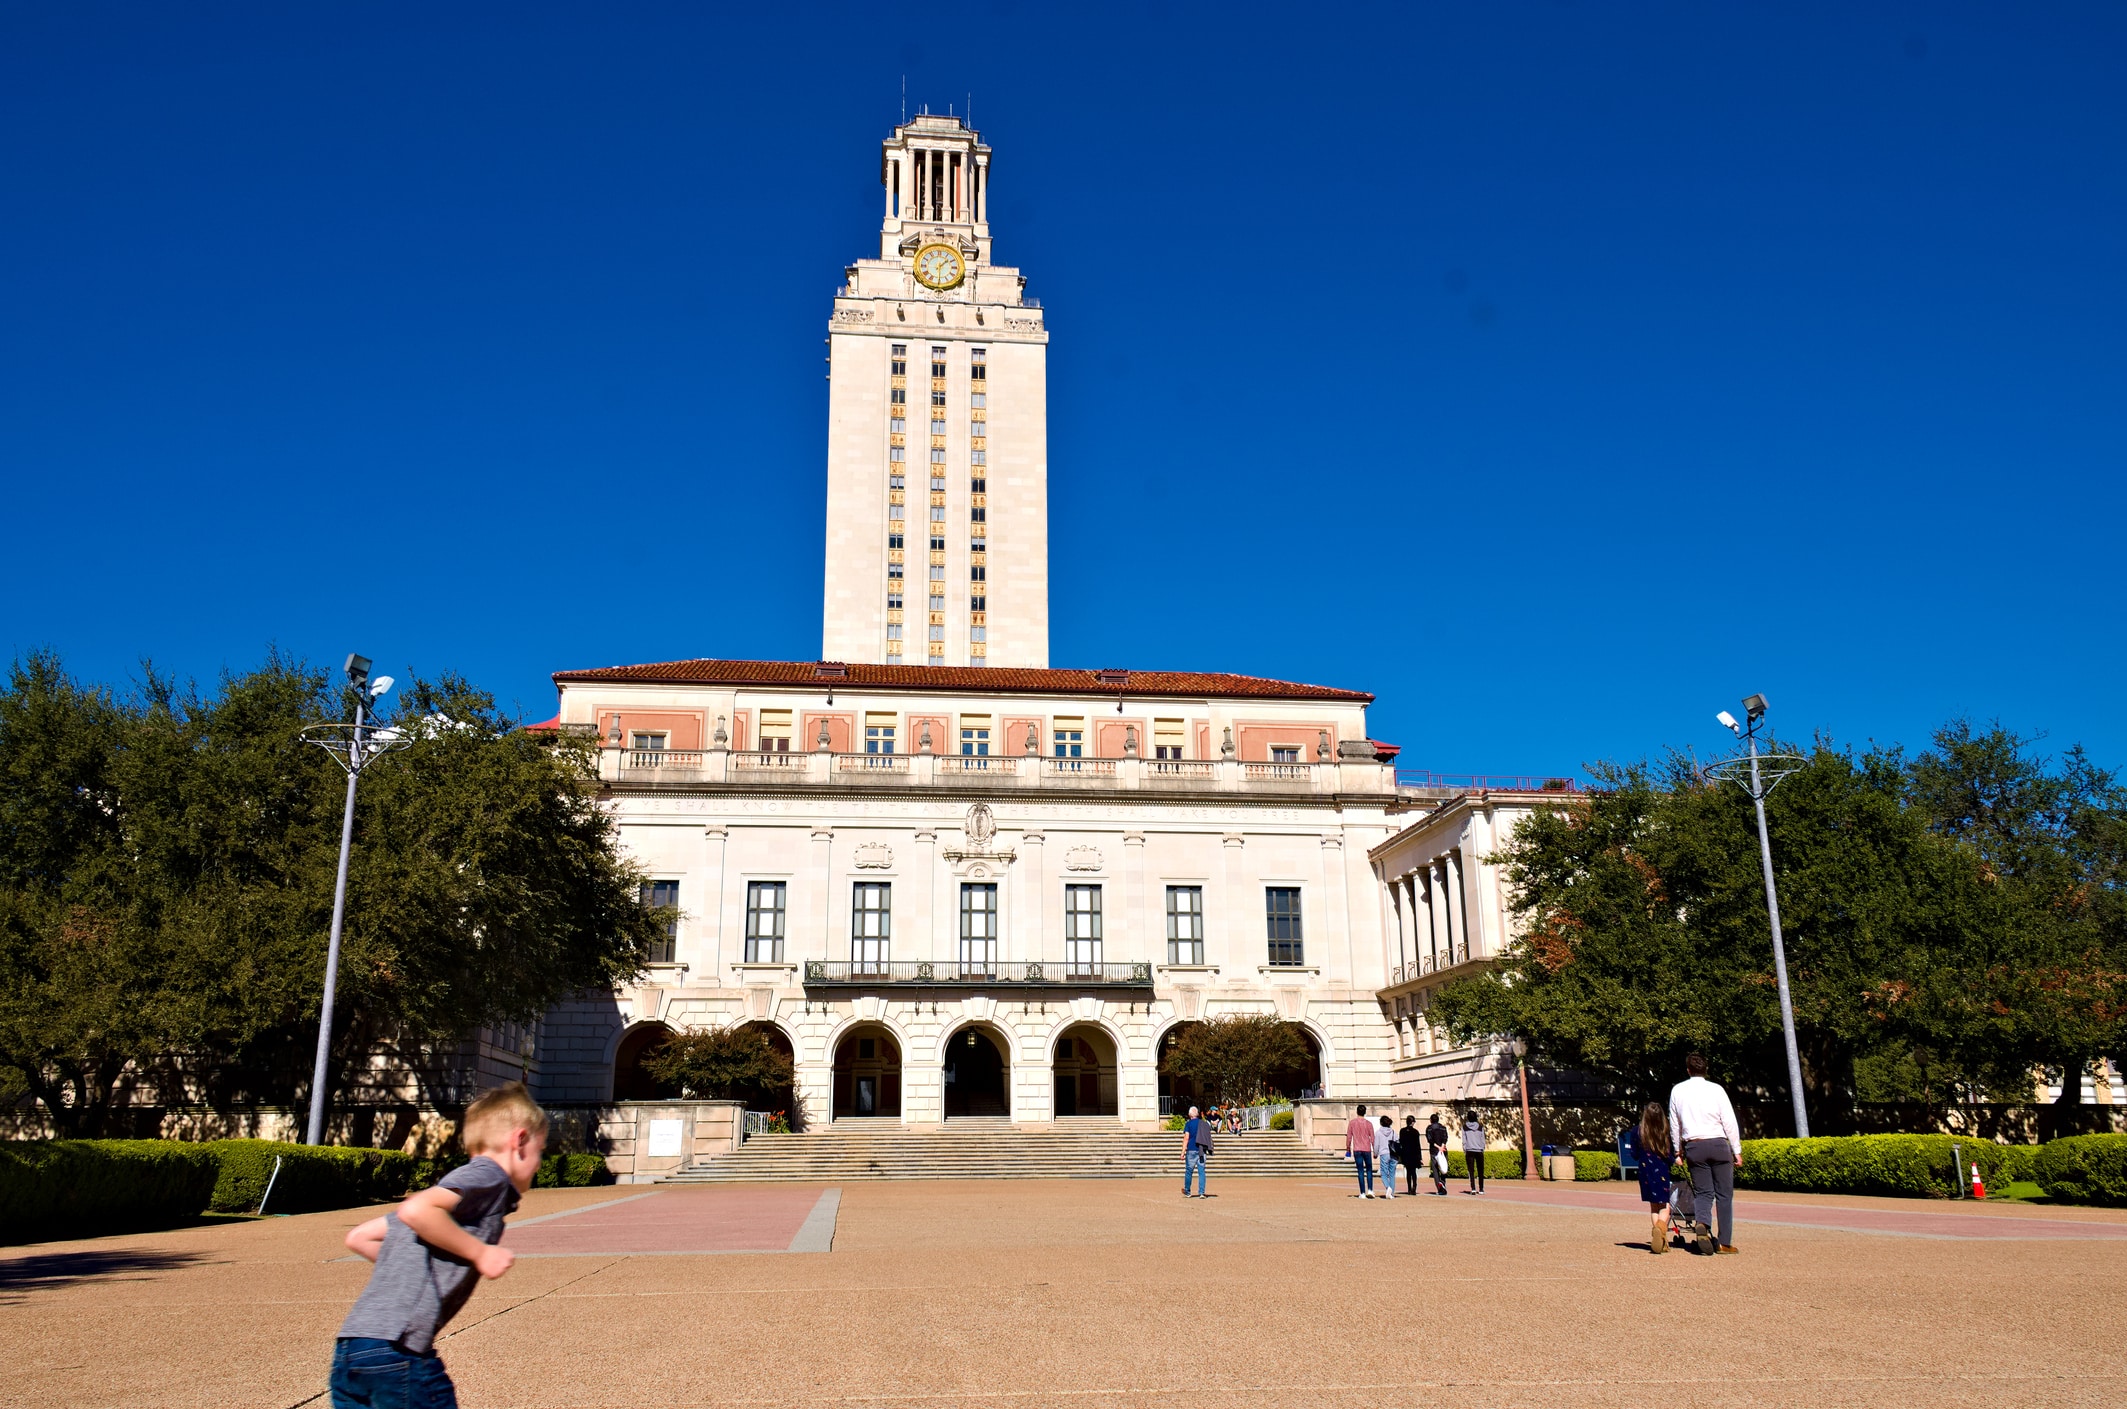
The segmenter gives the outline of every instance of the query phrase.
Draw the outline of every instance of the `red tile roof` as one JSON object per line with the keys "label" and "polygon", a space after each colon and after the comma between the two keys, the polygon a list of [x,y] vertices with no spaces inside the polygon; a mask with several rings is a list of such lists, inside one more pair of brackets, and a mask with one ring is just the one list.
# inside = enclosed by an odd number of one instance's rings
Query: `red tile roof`
{"label": "red tile roof", "polygon": [[1105,671],[1062,669],[937,667],[847,663],[845,675],[828,679],[816,674],[818,663],[703,659],[555,672],[555,684],[599,683],[673,685],[687,684],[881,687],[898,690],[929,690],[968,694],[1007,693],[1235,698],[1372,703],[1369,693],[1227,673],[1130,670],[1125,684],[1101,683]]}

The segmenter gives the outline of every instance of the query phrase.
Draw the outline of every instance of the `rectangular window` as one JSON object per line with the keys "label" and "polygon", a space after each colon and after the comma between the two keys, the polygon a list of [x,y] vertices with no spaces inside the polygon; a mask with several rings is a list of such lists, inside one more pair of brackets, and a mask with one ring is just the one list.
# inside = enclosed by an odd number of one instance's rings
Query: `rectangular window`
{"label": "rectangular window", "polygon": [[1299,966],[1304,964],[1300,904],[1301,890],[1296,887],[1267,887],[1265,891],[1268,947],[1268,963],[1272,966]]}
{"label": "rectangular window", "polygon": [[1054,756],[1060,758],[1078,758],[1082,756],[1084,724],[1083,718],[1068,718],[1058,717],[1052,723],[1052,736]]}
{"label": "rectangular window", "polygon": [[890,882],[858,882],[854,884],[851,935],[853,973],[860,975],[884,976],[889,973],[891,916]]}
{"label": "rectangular window", "polygon": [[652,942],[648,958],[650,963],[671,963],[675,961],[677,928],[679,919],[679,883],[675,881],[648,881],[641,884],[639,893],[641,903],[656,914],[661,924],[661,933]]}
{"label": "rectangular window", "polygon": [[906,447],[897,445],[889,447],[889,457],[891,463],[905,463],[906,453]]}
{"label": "rectangular window", "polygon": [[905,416],[895,415],[890,420],[890,432],[896,434],[905,434],[906,430]]}
{"label": "rectangular window", "polygon": [[972,582],[986,582],[986,565],[975,565],[970,568],[970,577]]}
{"label": "rectangular window", "polygon": [[961,888],[959,976],[963,979],[995,977],[998,928],[997,885],[966,883]]}
{"label": "rectangular window", "polygon": [[905,534],[896,532],[889,535],[889,549],[905,549]]}
{"label": "rectangular window", "polygon": [[943,437],[946,433],[946,423],[943,419],[934,417],[931,423],[930,434],[937,437]]}
{"label": "rectangular window", "polygon": [[986,449],[971,449],[970,454],[970,463],[974,466],[986,466]]}
{"label": "rectangular window", "polygon": [[[893,714],[866,713],[865,753],[892,755],[895,751],[897,719]],[[899,628],[889,627],[890,639],[899,639]]]}
{"label": "rectangular window", "polygon": [[971,350],[971,379],[978,381],[986,380],[986,349],[976,348]]}
{"label": "rectangular window", "polygon": [[946,515],[946,507],[942,504],[931,505],[930,514],[933,522],[944,522]]}
{"label": "rectangular window", "polygon": [[1101,887],[1097,885],[1070,885],[1066,888],[1065,923],[1065,950],[1067,977],[1098,977],[1102,958],[1102,926]]}
{"label": "rectangular window", "polygon": [[970,641],[978,643],[986,642],[986,627],[977,625],[970,628]]}
{"label": "rectangular window", "polygon": [[1291,764],[1298,764],[1300,760],[1300,749],[1296,746],[1271,746],[1270,751],[1270,761],[1274,763]]}
{"label": "rectangular window", "polygon": [[[889,642],[896,642],[902,640],[904,629],[900,623],[889,623],[886,629],[886,637]],[[889,607],[894,607],[899,605],[900,598],[889,598]]]}
{"label": "rectangular window", "polygon": [[763,709],[760,717],[759,746],[762,751],[777,752],[788,752],[791,746],[792,732],[792,712],[787,709],[779,710]]}
{"label": "rectangular window", "polygon": [[928,610],[941,613],[944,609],[944,599],[941,593],[934,589],[928,600]]}
{"label": "rectangular window", "polygon": [[890,588],[887,598],[887,606],[890,611],[902,609],[904,604],[902,593],[896,588]]}
{"label": "rectangular window", "polygon": [[977,419],[970,422],[970,435],[974,438],[981,438],[986,437],[986,421]]}
{"label": "rectangular window", "polygon": [[946,376],[946,348],[934,346],[931,350],[932,364],[931,374],[933,378],[941,378]]}
{"label": "rectangular window", "polygon": [[944,464],[946,457],[946,450],[942,447],[933,447],[930,452],[930,459],[932,464]]}
{"label": "rectangular window", "polygon": [[1153,729],[1154,758],[1161,760],[1181,760],[1184,756],[1184,721],[1177,719],[1155,719]]}
{"label": "rectangular window", "polygon": [[890,398],[893,405],[899,406],[905,404],[907,394],[905,388],[896,387],[891,389]]}
{"label": "rectangular window", "polygon": [[1202,888],[1197,886],[1170,886],[1166,888],[1167,912],[1168,963],[1182,965],[1202,965],[1204,961],[1204,920]]}
{"label": "rectangular window", "polygon": [[662,732],[632,732],[630,748],[638,751],[649,750],[662,750],[666,748],[668,735]]}
{"label": "rectangular window", "polygon": [[745,961],[751,963],[779,963],[783,961],[786,905],[786,882],[750,882],[748,886],[745,939]]}
{"label": "rectangular window", "polygon": [[905,506],[901,504],[889,504],[889,519],[896,522],[905,520]]}
{"label": "rectangular window", "polygon": [[894,344],[891,347],[891,376],[906,376],[906,345]]}
{"label": "rectangular window", "polygon": [[[934,564],[929,567],[928,577],[931,581],[942,582],[945,574],[945,570],[943,564]],[[942,550],[942,539],[938,545]]]}
{"label": "rectangular window", "polygon": [[928,639],[934,642],[942,642],[944,638],[944,628],[942,624],[934,624],[929,627],[929,635]]}
{"label": "rectangular window", "polygon": [[975,506],[970,509],[971,522],[981,523],[986,521],[986,506]]}
{"label": "rectangular window", "polygon": [[934,390],[931,395],[931,403],[934,408],[943,408],[946,403],[946,393],[942,390]]}
{"label": "rectangular window", "polygon": [[970,598],[970,612],[986,612],[986,596],[977,595]]}
{"label": "rectangular window", "polygon": [[963,715],[960,720],[961,726],[961,751],[962,756],[983,757],[989,756],[992,720],[988,715]]}
{"label": "rectangular window", "polygon": [[888,576],[890,582],[898,582],[904,580],[904,564],[894,563],[888,566]]}
{"label": "rectangular window", "polygon": [[970,480],[970,488],[972,494],[986,494],[986,479],[978,476]]}
{"label": "rectangular window", "polygon": [[984,409],[986,405],[986,394],[980,390],[976,390],[971,393],[971,409]]}

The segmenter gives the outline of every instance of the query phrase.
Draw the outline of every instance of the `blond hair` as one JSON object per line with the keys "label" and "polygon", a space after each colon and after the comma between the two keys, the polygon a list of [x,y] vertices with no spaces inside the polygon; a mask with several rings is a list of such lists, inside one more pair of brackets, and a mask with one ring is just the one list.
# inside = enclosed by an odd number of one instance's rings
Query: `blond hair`
{"label": "blond hair", "polygon": [[548,1129],[548,1117],[522,1082],[510,1082],[482,1094],[467,1107],[458,1129],[460,1144],[470,1155],[507,1144],[514,1131],[523,1129],[543,1139]]}

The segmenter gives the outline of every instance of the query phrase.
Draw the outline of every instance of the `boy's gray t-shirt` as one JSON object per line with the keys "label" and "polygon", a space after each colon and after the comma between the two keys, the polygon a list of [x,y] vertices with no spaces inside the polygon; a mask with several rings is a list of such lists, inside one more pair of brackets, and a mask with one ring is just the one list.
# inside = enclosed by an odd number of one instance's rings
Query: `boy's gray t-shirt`
{"label": "boy's gray t-shirt", "polygon": [[[369,1282],[340,1329],[340,1338],[372,1338],[394,1342],[411,1353],[427,1353],[438,1332],[463,1306],[479,1277],[472,1264],[428,1246],[393,1213],[386,1216],[387,1230]],[[437,1184],[460,1195],[451,1216],[467,1231],[490,1245],[499,1242],[506,1215],[518,1207],[519,1193],[497,1162],[483,1155],[443,1177]]]}

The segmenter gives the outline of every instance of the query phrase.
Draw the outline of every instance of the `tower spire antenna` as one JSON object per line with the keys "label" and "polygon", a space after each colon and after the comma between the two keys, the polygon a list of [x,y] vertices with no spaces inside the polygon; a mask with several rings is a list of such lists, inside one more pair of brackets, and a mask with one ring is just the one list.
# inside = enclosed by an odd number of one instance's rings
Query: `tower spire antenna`
{"label": "tower spire antenna", "polygon": [[901,124],[905,126],[907,122],[906,91],[906,77],[905,72],[901,77]]}

